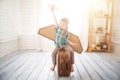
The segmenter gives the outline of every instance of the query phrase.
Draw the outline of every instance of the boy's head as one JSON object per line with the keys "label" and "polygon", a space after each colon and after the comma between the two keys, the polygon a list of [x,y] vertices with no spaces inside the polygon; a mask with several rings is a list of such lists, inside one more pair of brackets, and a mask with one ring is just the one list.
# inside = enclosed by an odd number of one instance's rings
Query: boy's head
{"label": "boy's head", "polygon": [[60,22],[59,27],[64,30],[67,30],[68,28],[69,20],[66,18],[62,18]]}

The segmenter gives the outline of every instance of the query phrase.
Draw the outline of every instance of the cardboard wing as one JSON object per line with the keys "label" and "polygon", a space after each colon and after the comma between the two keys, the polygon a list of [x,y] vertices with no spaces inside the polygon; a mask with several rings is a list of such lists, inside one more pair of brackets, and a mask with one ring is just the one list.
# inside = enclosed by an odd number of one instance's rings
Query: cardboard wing
{"label": "cardboard wing", "polygon": [[[55,25],[49,25],[43,28],[40,28],[38,32],[38,34],[39,34],[49,39],[54,41],[55,39],[56,30],[55,29]],[[81,45],[81,43],[78,36],[77,36],[72,33],[70,33],[70,37],[69,40],[75,43],[77,43],[78,47],[76,48],[73,47],[74,51],[78,52],[76,53],[80,53],[84,50],[83,49]]]}

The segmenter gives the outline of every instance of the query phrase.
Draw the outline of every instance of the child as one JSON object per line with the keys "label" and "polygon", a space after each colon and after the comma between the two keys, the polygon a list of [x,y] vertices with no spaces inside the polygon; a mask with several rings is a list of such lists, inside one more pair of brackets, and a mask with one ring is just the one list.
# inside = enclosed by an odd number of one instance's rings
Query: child
{"label": "child", "polygon": [[62,18],[59,25],[57,25],[56,30],[55,46],[55,49],[53,50],[52,57],[53,66],[51,68],[52,71],[54,71],[56,63],[56,57],[57,53],[60,48],[64,48],[65,50],[70,52],[71,60],[72,60],[71,67],[71,72],[75,71],[74,70],[73,66],[74,62],[74,49],[73,51],[72,47],[77,47],[76,43],[74,43],[69,40],[68,39],[70,35],[68,31],[67,32],[68,28],[68,24],[69,22],[67,18]]}

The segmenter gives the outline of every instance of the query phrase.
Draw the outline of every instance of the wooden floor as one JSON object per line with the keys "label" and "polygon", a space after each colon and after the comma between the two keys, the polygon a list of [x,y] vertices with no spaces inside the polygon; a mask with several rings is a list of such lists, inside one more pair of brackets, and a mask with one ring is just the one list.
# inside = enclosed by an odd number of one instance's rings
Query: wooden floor
{"label": "wooden floor", "polygon": [[68,77],[58,77],[57,72],[57,68],[53,73],[50,69],[50,68],[52,64],[51,58],[51,54],[50,52],[46,52],[28,51],[18,51],[11,54],[2,58],[0,58],[0,80],[120,80],[120,61],[119,61],[112,56],[111,54],[99,53],[84,53],[80,55],[75,53],[75,62],[74,67],[75,71]]}

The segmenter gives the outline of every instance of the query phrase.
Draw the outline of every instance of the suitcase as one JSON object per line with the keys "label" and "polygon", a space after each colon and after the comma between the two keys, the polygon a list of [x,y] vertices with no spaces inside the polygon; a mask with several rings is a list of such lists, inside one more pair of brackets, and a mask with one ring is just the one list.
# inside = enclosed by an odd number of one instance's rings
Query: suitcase
{"label": "suitcase", "polygon": [[69,52],[64,49],[60,49],[58,52],[57,57],[57,61],[58,73],[59,77],[64,76],[69,76],[71,72],[71,58],[69,57],[71,57]]}

